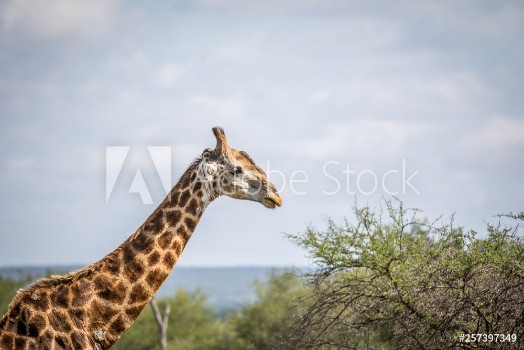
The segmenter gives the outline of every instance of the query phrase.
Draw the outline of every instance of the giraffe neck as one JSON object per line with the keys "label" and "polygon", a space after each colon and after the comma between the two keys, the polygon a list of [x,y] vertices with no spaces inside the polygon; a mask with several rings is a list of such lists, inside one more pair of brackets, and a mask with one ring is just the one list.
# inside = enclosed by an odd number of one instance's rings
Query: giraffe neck
{"label": "giraffe neck", "polygon": [[0,323],[0,350],[37,349],[88,349],[105,350],[110,348],[133,323],[158,290],[178,260],[206,207],[218,194],[217,180],[206,182],[205,160],[200,160],[191,165],[167,197],[138,230],[115,250],[99,261],[85,268],[67,275],[38,280],[26,289],[18,292]]}
{"label": "giraffe neck", "polygon": [[[204,180],[201,162],[191,165],[170,193],[139,229],[118,248],[103,259],[105,263],[102,269],[108,273],[94,279],[95,289],[102,300],[92,313],[89,332],[104,349],[109,348],[131,325],[156,293],[174,267],[208,204],[217,196],[214,184]],[[100,308],[108,311],[95,311]],[[107,302],[114,305],[103,304]]]}

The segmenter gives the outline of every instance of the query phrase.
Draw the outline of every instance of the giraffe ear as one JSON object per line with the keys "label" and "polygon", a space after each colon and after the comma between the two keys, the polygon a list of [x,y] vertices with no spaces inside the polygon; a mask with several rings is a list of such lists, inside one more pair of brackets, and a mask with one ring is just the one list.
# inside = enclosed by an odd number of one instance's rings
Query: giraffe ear
{"label": "giraffe ear", "polygon": [[229,145],[223,129],[218,126],[214,126],[212,130],[215,136],[217,143],[214,151],[217,156],[221,158],[226,159],[230,158],[231,153],[231,149]]}

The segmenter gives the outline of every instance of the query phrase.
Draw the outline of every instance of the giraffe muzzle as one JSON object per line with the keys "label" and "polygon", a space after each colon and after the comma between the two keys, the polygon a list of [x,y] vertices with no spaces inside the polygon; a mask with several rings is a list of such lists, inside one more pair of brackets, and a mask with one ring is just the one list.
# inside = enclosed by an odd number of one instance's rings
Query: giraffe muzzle
{"label": "giraffe muzzle", "polygon": [[270,194],[267,196],[263,198],[262,203],[265,207],[270,208],[274,208],[279,207],[282,205],[282,201],[281,197],[277,194],[276,193],[274,194]]}

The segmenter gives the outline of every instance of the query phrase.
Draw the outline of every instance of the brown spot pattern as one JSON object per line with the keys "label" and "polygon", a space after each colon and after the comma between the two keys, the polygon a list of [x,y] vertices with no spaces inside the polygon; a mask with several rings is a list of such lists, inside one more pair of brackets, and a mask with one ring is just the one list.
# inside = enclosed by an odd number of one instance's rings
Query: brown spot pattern
{"label": "brown spot pattern", "polygon": [[160,259],[160,254],[156,251],[154,251],[150,256],[149,254],[148,260],[148,264],[149,266],[153,266],[157,264]]}
{"label": "brown spot pattern", "polygon": [[183,242],[182,242],[179,240],[175,240],[172,246],[172,249],[177,256],[181,256],[180,255],[183,249]]}
{"label": "brown spot pattern", "polygon": [[175,256],[170,252],[167,252],[163,260],[164,265],[169,269],[172,269],[176,262]]}
{"label": "brown spot pattern", "polygon": [[41,336],[39,340],[39,350],[41,349],[46,350],[51,349],[53,337],[52,333],[48,330],[41,335]]}
{"label": "brown spot pattern", "polygon": [[49,316],[49,325],[56,331],[58,331],[67,333],[71,331],[72,327],[68,320],[67,315],[63,312],[56,309],[52,310]]}
{"label": "brown spot pattern", "polygon": [[135,257],[137,253],[137,252],[132,245],[126,245],[123,250],[123,255],[124,263],[132,261]]}
{"label": "brown spot pattern", "polygon": [[15,348],[18,349],[22,349],[26,347],[27,342],[26,338],[22,337],[16,337],[15,342]]}
{"label": "brown spot pattern", "polygon": [[180,193],[179,191],[176,191],[170,194],[170,200],[169,198],[170,204],[175,204],[177,203],[179,199]]}
{"label": "brown spot pattern", "polygon": [[184,207],[185,206],[187,202],[190,197],[190,191],[188,190],[185,190],[181,195],[178,204],[180,207]]}
{"label": "brown spot pattern", "polygon": [[173,227],[177,225],[177,224],[180,220],[182,215],[180,210],[173,210],[175,211],[170,211],[166,213],[166,219],[169,226]]}
{"label": "brown spot pattern", "polygon": [[121,282],[120,282],[114,286],[109,286],[105,289],[100,291],[99,292],[98,294],[101,299],[106,300],[114,304],[120,305],[124,302],[127,290],[126,286]]}
{"label": "brown spot pattern", "polygon": [[121,315],[110,325],[109,330],[110,332],[116,335],[120,335],[121,334],[126,330],[127,326],[127,324],[123,317]]}
{"label": "brown spot pattern", "polygon": [[4,334],[0,339],[0,344],[1,348],[4,348],[9,349],[13,348],[14,341],[14,337],[12,335],[8,334]]}
{"label": "brown spot pattern", "polygon": [[71,302],[73,307],[78,307],[83,306],[89,301],[91,296],[90,289],[90,284],[85,281],[77,281],[71,286],[72,298],[72,302]]}
{"label": "brown spot pattern", "polygon": [[124,270],[125,276],[132,282],[133,282],[139,279],[142,274],[143,276],[145,270],[143,265],[139,261],[135,260],[133,260],[125,263]]}
{"label": "brown spot pattern", "polygon": [[180,225],[180,226],[177,230],[177,235],[183,239],[185,240],[189,239],[191,233],[190,233],[184,225]]}
{"label": "brown spot pattern", "polygon": [[71,349],[72,347],[72,345],[68,337],[67,337],[63,335],[56,335],[55,338],[56,343],[64,349]]}
{"label": "brown spot pattern", "polygon": [[28,330],[27,335],[30,337],[36,338],[38,336],[39,332],[40,329],[44,329],[46,326],[46,322],[45,318],[40,315],[35,315],[28,324]]}
{"label": "brown spot pattern", "polygon": [[95,278],[93,282],[94,288],[97,293],[103,292],[113,287],[112,282],[112,281],[108,276],[102,275],[100,275]]}
{"label": "brown spot pattern", "polygon": [[26,336],[28,332],[27,327],[24,321],[19,319],[17,323],[16,333],[17,335]]}
{"label": "brown spot pattern", "polygon": [[71,309],[69,310],[68,311],[69,317],[70,317],[74,325],[78,328],[83,328],[83,325],[85,321],[86,313],[83,309]]}
{"label": "brown spot pattern", "polygon": [[196,214],[196,210],[198,206],[198,203],[196,199],[194,198],[193,197],[186,208],[187,213]]}
{"label": "brown spot pattern", "polygon": [[130,294],[130,301],[133,303],[139,303],[147,301],[149,297],[149,294],[147,290],[140,284],[136,284],[132,289],[131,293]]}
{"label": "brown spot pattern", "polygon": [[109,272],[111,274],[116,276],[116,275],[120,274],[121,268],[121,266],[120,257],[116,257],[118,258],[112,258],[107,260],[105,264],[105,270]]}
{"label": "brown spot pattern", "polygon": [[118,309],[114,308],[109,304],[100,302],[95,300],[92,305],[89,311],[88,317],[92,324],[89,326],[93,329],[96,329],[97,325],[101,322],[107,322],[116,315],[119,311]]}
{"label": "brown spot pattern", "polygon": [[50,305],[49,298],[47,292],[38,292],[39,296],[40,297],[36,300],[31,299],[31,302],[34,307],[37,311],[44,311],[48,310]]}
{"label": "brown spot pattern", "polygon": [[190,232],[193,232],[196,226],[196,221],[193,219],[189,217],[185,217],[184,220],[184,222],[187,228]]}
{"label": "brown spot pattern", "polygon": [[52,301],[53,306],[57,307],[66,308],[69,306],[69,289],[64,285],[60,285],[62,286],[59,286],[54,294],[54,298],[53,296]]}
{"label": "brown spot pattern", "polygon": [[173,233],[169,231],[166,231],[159,237],[158,242],[161,248],[165,250],[171,243],[173,239]]}
{"label": "brown spot pattern", "polygon": [[126,315],[131,319],[136,319],[142,311],[143,307],[142,305],[138,306],[134,306],[126,308]]}
{"label": "brown spot pattern", "polygon": [[200,190],[202,186],[202,182],[201,181],[197,181],[194,186],[193,188],[193,192],[196,192]]}
{"label": "brown spot pattern", "polygon": [[167,276],[167,273],[162,271],[158,269],[155,270],[150,272],[149,272],[146,278],[146,280],[148,284],[153,290],[157,290],[163,282]]}
{"label": "brown spot pattern", "polygon": [[78,332],[74,332],[71,337],[71,339],[73,346],[74,349],[84,349],[86,346],[86,341],[84,336]]}
{"label": "brown spot pattern", "polygon": [[132,240],[132,244],[133,248],[137,251],[141,251],[149,245],[151,244],[151,239],[150,235],[145,232],[141,232]]}
{"label": "brown spot pattern", "polygon": [[155,232],[160,230],[164,226],[163,219],[163,210],[158,210],[158,212],[154,213],[149,217],[144,226],[146,230],[152,231]]}

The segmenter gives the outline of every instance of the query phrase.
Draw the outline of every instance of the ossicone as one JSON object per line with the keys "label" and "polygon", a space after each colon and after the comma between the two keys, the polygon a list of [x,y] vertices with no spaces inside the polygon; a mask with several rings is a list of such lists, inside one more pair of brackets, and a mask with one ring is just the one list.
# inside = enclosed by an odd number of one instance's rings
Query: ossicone
{"label": "ossicone", "polygon": [[227,158],[229,157],[230,153],[230,147],[227,140],[224,130],[220,127],[216,126],[212,128],[213,134],[215,135],[216,141],[215,154],[220,157]]}

